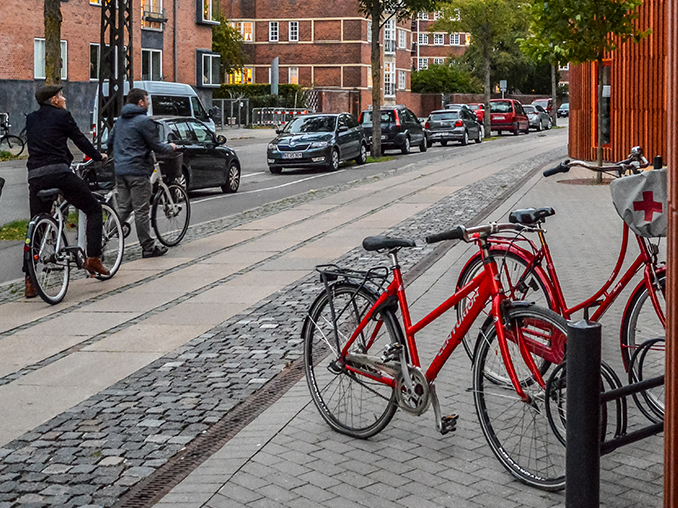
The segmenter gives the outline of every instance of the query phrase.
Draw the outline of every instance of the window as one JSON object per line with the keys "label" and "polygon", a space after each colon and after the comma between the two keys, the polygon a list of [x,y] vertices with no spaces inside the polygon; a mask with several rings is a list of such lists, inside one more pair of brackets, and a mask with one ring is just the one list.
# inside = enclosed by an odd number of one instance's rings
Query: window
{"label": "window", "polygon": [[418,35],[418,39],[419,45],[428,45],[428,34],[426,33],[419,33]]}
{"label": "window", "polygon": [[199,143],[214,143],[214,138],[212,134],[207,127],[203,123],[193,121],[188,123],[193,131]]}
{"label": "window", "polygon": [[458,33],[454,33],[450,34],[450,45],[460,45],[460,34]]}
{"label": "window", "polygon": [[101,5],[101,0],[89,0],[90,5],[94,5],[99,6]]}
{"label": "window", "polygon": [[226,76],[226,84],[252,84],[253,82],[252,78],[253,74],[253,68],[245,68],[240,70],[236,70]]}
{"label": "window", "polygon": [[471,37],[469,33],[466,33],[465,36],[465,44],[466,46],[470,45],[470,43]]}
{"label": "window", "polygon": [[384,26],[384,53],[395,53],[396,47],[396,19],[392,18],[386,22]]}
{"label": "window", "polygon": [[367,21],[367,42],[372,42],[372,23],[371,21]]}
{"label": "window", "polygon": [[163,79],[162,74],[162,51],[160,50],[142,49],[142,80],[160,81]]}
{"label": "window", "polygon": [[398,47],[402,49],[406,49],[407,46],[406,41],[406,31],[404,30],[398,30]]}
{"label": "window", "polygon": [[[34,79],[45,79],[45,38],[34,38]],[[62,81],[67,79],[67,41],[63,40],[61,42],[61,59],[62,61],[61,76]]]}
{"label": "window", "polygon": [[428,69],[428,58],[419,58],[418,61],[418,70]]}
{"label": "window", "polygon": [[384,96],[391,96],[395,95],[395,64],[387,61],[384,65]]}
{"label": "window", "polygon": [[434,45],[444,45],[444,34],[436,33],[434,35]]}
{"label": "window", "polygon": [[142,21],[141,26],[145,28],[158,30],[162,30],[164,18],[164,14],[162,6],[162,0],[142,0]]}
{"label": "window", "polygon": [[443,12],[441,11],[436,11],[438,12],[434,12],[433,19],[436,20],[441,19],[443,16]]}
{"label": "window", "polygon": [[152,94],[151,97],[152,114],[157,115],[184,116],[188,117],[192,116],[190,101],[189,97],[183,96],[160,95]]}
{"label": "window", "polygon": [[[610,145],[611,123],[611,67],[609,62],[603,62],[603,80],[602,101],[599,106],[602,112],[602,141],[603,145]],[[597,144],[598,135],[596,135],[596,141],[595,146],[599,145]],[[596,134],[597,134],[597,123],[596,125]]]}
{"label": "window", "polygon": [[289,67],[288,73],[289,79],[289,84],[299,84],[298,79],[298,67]]}
{"label": "window", "polygon": [[202,54],[202,85],[211,86],[218,86],[220,83],[220,55],[216,54]]}
{"label": "window", "polygon": [[198,98],[195,95],[190,97],[193,110],[193,116],[198,119],[202,121],[208,121],[209,117]]}
{"label": "window", "polygon": [[434,58],[433,60],[433,64],[439,65],[443,65],[445,62],[445,58]]}
{"label": "window", "polygon": [[418,18],[420,20],[429,20],[429,14],[427,13],[419,13]]}
{"label": "window", "polygon": [[89,72],[89,76],[90,80],[98,80],[99,76],[100,45],[95,43],[90,43],[90,53]]}
{"label": "window", "polygon": [[214,14],[216,14],[213,8],[213,0],[202,0],[203,4],[203,8],[202,17],[203,21],[209,21],[214,22],[215,20]]}
{"label": "window", "polygon": [[367,69],[368,73],[367,78],[367,84],[368,88],[372,88],[373,87],[373,83],[372,70],[371,66],[368,66]]}
{"label": "window", "polygon": [[253,41],[253,26],[252,22],[231,22],[230,25],[238,31],[245,42],[249,42]]}
{"label": "window", "polygon": [[299,25],[298,21],[290,21],[289,24],[289,41],[294,42],[299,41]]}
{"label": "window", "polygon": [[[191,143],[197,142],[197,138],[194,132],[190,128],[187,123],[181,122],[176,124],[176,131],[178,132],[180,141]],[[155,113],[155,107],[154,110]]]}
{"label": "window", "polygon": [[269,22],[269,42],[278,42],[279,40],[279,29],[278,22]]}
{"label": "window", "polygon": [[564,65],[559,65],[559,71],[568,71],[569,69],[569,63],[565,63]]}
{"label": "window", "polygon": [[405,90],[406,86],[406,72],[399,69],[398,74],[398,89],[403,90]]}

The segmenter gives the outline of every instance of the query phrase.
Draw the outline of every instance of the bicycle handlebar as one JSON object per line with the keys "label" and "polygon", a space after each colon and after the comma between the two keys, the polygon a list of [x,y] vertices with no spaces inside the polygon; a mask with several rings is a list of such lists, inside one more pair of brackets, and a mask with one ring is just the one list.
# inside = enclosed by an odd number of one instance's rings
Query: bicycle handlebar
{"label": "bicycle handlebar", "polygon": [[600,172],[617,171],[620,177],[625,172],[630,170],[636,173],[641,169],[649,166],[650,162],[645,158],[640,147],[633,147],[627,159],[604,166],[599,166],[580,160],[572,160],[567,159],[554,168],[545,170],[542,176],[547,177],[560,173],[565,173],[569,171],[571,167],[576,166],[583,167],[591,171]]}
{"label": "bicycle handlebar", "polygon": [[491,222],[493,223],[469,228],[460,225],[451,230],[444,232],[427,236],[425,239],[427,243],[435,243],[446,240],[453,240],[457,239],[462,240],[468,243],[477,239],[474,235],[489,235],[508,230],[519,232],[531,231],[535,229],[520,224],[502,223]]}

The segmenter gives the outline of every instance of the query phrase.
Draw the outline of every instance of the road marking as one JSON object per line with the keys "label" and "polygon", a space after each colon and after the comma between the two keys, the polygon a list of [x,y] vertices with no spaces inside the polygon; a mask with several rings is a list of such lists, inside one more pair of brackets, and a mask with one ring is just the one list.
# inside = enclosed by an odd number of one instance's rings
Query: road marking
{"label": "road marking", "polygon": [[256,173],[245,174],[247,175],[242,175],[241,178],[242,179],[253,176],[263,174],[265,174],[265,172],[254,172]]}

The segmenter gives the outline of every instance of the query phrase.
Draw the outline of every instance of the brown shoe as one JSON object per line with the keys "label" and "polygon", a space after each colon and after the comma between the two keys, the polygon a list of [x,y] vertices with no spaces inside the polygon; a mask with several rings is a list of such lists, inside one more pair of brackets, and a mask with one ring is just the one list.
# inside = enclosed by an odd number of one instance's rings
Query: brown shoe
{"label": "brown shoe", "polygon": [[83,268],[93,275],[102,275],[107,276],[111,274],[104,266],[99,258],[95,257],[88,257],[83,264]]}
{"label": "brown shoe", "polygon": [[28,298],[34,298],[38,296],[38,292],[34,285],[33,284],[29,276],[25,276],[25,297]]}

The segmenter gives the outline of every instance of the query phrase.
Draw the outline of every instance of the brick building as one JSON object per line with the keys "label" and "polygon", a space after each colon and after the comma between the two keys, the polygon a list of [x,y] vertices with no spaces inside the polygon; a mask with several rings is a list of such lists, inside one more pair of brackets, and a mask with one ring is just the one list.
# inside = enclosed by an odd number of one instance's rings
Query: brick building
{"label": "brick building", "polygon": [[[135,79],[166,80],[193,84],[206,106],[211,105],[211,88],[218,85],[219,78],[211,73],[217,56],[211,52],[211,36],[216,0],[132,0],[133,13],[132,40]],[[44,35],[43,0],[0,0],[0,111],[9,113],[16,134],[24,125],[23,115],[36,109],[34,91],[44,83]],[[63,66],[62,77],[68,106],[82,130],[89,130],[90,116],[98,82],[101,9],[100,0],[68,0],[61,3],[62,18],[61,41]]]}
{"label": "brick building", "polygon": [[423,13],[418,15],[416,19],[411,21],[412,41],[412,70],[419,70],[425,69],[432,64],[443,64],[446,58],[453,56],[459,56],[464,53],[466,48],[470,43],[470,35],[465,33],[454,33],[450,34],[443,32],[433,32],[429,31],[438,18],[439,14],[436,12],[432,13]]}

